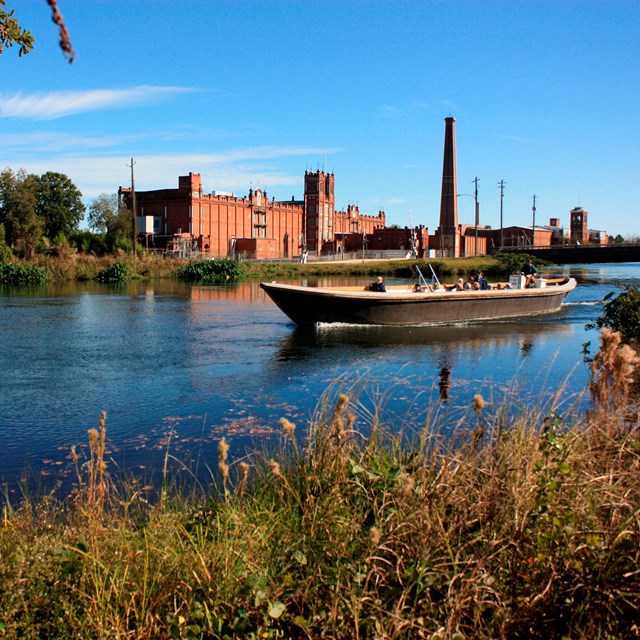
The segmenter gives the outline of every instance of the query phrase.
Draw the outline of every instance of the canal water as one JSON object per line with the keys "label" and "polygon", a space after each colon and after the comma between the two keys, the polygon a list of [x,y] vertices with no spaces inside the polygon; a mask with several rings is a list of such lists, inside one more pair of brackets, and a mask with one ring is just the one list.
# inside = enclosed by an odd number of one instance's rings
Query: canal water
{"label": "canal water", "polygon": [[101,412],[106,411],[111,471],[137,473],[153,483],[167,458],[176,468],[216,469],[216,444],[224,435],[237,457],[248,447],[261,449],[278,440],[280,417],[287,417],[303,430],[321,406],[331,406],[340,391],[353,397],[358,427],[364,427],[375,412],[389,430],[420,426],[435,416],[447,428],[453,428],[469,414],[472,397],[480,392],[491,407],[528,405],[532,397],[543,406],[554,395],[561,395],[560,412],[587,401],[583,394],[589,377],[582,346],[590,341],[592,354],[597,349],[598,335],[584,326],[600,314],[602,297],[628,283],[640,284],[639,264],[555,266],[548,275],[572,274],[580,283],[557,314],[523,320],[439,327],[401,328],[327,326],[311,331],[299,331],[264,294],[256,282],[225,286],[194,286],[172,281],[110,285],[75,283],[39,289],[0,288],[0,394],[0,480],[12,493],[20,480],[47,484],[74,476],[69,451],[73,443],[86,456],[87,429],[97,427]]}

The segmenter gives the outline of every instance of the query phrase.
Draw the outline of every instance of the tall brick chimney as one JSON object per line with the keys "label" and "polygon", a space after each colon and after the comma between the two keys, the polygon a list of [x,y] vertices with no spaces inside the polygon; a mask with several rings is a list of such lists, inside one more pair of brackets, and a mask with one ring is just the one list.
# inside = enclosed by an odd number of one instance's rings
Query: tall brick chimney
{"label": "tall brick chimney", "polygon": [[452,257],[458,257],[460,253],[460,246],[458,220],[457,191],[456,153],[455,130],[455,119],[448,116],[445,120],[445,134],[443,166],[439,233],[444,246],[440,248],[447,249]]}

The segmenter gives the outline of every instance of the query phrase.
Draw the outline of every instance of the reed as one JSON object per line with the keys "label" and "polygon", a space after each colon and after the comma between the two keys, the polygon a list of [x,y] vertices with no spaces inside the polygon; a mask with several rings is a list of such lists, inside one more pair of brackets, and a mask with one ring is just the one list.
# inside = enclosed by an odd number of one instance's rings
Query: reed
{"label": "reed", "polygon": [[152,503],[139,488],[116,483],[108,476],[106,416],[90,436],[89,460],[78,460],[78,486],[72,500],[60,502],[50,495],[5,509],[0,532],[0,635],[9,638],[532,638],[629,638],[640,628],[640,447],[636,390],[637,356],[603,331],[601,348],[592,368],[590,411],[585,415],[562,414],[563,404],[528,408],[507,420],[505,410],[476,395],[453,437],[440,432],[434,423],[386,430],[374,413],[365,424],[355,396],[337,393],[304,428],[285,417],[281,419],[282,439],[278,449],[237,461],[230,459],[226,441],[220,443],[216,468],[218,492],[182,494],[166,482],[162,499]]}

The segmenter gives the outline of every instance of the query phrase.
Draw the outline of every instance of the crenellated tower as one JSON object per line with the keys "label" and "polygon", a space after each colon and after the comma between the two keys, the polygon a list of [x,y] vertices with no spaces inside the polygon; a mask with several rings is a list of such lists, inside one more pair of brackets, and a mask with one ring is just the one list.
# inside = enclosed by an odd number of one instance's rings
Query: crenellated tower
{"label": "crenellated tower", "polygon": [[325,242],[333,242],[334,234],[335,202],[335,177],[333,173],[326,173],[322,171],[312,172],[306,171],[304,182],[304,200],[303,241],[308,251],[319,251]]}

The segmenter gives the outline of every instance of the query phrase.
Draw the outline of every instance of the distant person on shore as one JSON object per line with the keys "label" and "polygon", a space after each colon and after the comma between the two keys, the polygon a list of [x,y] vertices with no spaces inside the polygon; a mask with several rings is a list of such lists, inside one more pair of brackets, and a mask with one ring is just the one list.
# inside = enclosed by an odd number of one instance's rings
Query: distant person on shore
{"label": "distant person on shore", "polygon": [[383,278],[380,276],[378,276],[375,282],[368,285],[365,289],[366,290],[378,292],[386,292],[386,289]]}

